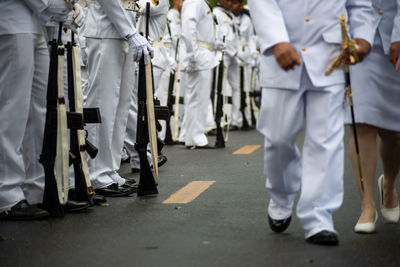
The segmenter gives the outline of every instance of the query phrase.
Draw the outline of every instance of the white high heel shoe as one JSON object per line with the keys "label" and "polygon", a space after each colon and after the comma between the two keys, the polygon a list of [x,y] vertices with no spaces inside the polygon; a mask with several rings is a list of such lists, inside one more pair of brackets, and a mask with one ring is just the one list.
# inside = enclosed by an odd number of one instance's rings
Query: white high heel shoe
{"label": "white high heel shoe", "polygon": [[375,220],[374,222],[358,223],[355,225],[354,230],[357,233],[371,233],[375,232],[375,228],[376,222],[378,218],[378,215],[376,209],[375,211]]}
{"label": "white high heel shoe", "polygon": [[385,218],[387,222],[392,223],[398,223],[398,222],[400,218],[400,208],[399,204],[394,208],[385,208],[383,205],[383,180],[384,176],[382,175],[381,175],[378,180],[378,184],[380,195],[381,209],[381,213],[384,218]]}

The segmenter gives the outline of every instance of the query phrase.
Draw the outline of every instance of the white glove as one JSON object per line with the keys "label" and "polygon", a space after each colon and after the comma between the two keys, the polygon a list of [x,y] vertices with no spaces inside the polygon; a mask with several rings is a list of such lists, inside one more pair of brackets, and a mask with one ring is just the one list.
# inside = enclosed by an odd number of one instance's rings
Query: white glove
{"label": "white glove", "polygon": [[154,50],[149,43],[144,37],[140,35],[136,32],[127,39],[129,45],[132,50],[133,54],[133,58],[135,62],[139,62],[139,61],[143,55],[145,64],[148,64],[149,60],[149,53],[152,59],[154,56]]}
{"label": "white glove", "polygon": [[219,40],[216,40],[214,44],[214,50],[217,51],[225,51],[227,46],[226,45],[225,43]]}
{"label": "white glove", "polygon": [[73,12],[72,16],[74,20],[74,22],[78,27],[82,27],[84,25],[86,16],[84,11],[83,10],[83,9],[79,4],[75,3],[73,7]]}
{"label": "white glove", "polygon": [[236,49],[232,46],[230,45],[229,44],[226,48],[225,53],[231,57],[234,57],[237,53]]}
{"label": "white glove", "polygon": [[188,72],[192,72],[196,71],[197,64],[196,60],[194,56],[192,56],[189,58],[189,62],[187,63],[189,63],[186,70]]}
{"label": "white glove", "polygon": [[239,50],[237,55],[236,57],[238,61],[239,64],[249,64],[249,56],[247,52],[245,51]]}
{"label": "white glove", "polygon": [[168,59],[169,63],[169,67],[172,72],[176,72],[177,70],[177,63],[174,58],[170,57]]}
{"label": "white glove", "polygon": [[63,22],[63,26],[71,30],[75,33],[77,33],[78,24],[77,26],[74,22],[73,13],[75,12],[71,11],[64,20],[59,20],[60,18],[53,17],[52,21],[53,20],[60,22],[60,21]]}

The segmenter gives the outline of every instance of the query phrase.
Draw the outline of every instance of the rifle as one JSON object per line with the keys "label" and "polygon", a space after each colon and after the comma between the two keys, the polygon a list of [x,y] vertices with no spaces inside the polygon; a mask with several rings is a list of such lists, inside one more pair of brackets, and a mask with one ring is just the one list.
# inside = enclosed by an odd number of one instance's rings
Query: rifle
{"label": "rifle", "polygon": [[86,133],[83,126],[88,122],[93,123],[100,123],[101,120],[99,108],[83,109],[82,91],[81,84],[80,59],[79,50],[74,39],[74,33],[71,31],[71,41],[67,43],[68,89],[69,110],[68,117],[75,117],[75,123],[69,123],[70,133],[70,162],[72,162],[75,176],[75,198],[80,201],[87,201],[92,204],[92,196],[95,194],[91,184],[87,160],[86,151],[92,159],[97,155],[98,149],[86,139]]}
{"label": "rifle", "polygon": [[[140,175],[137,196],[151,195],[158,194],[157,186],[158,182],[158,171],[156,129],[155,124],[153,90],[153,84],[151,66],[151,61],[146,65],[142,55],[139,65],[138,92],[138,107],[137,134],[135,148],[138,152],[140,160]],[[154,176],[147,158],[147,146],[150,142],[151,153],[152,153]],[[148,40],[148,30],[150,10],[150,3],[146,3],[146,37]]]}
{"label": "rifle", "polygon": [[250,99],[250,104],[251,118],[252,126],[256,126],[256,123],[258,119],[259,114],[259,110],[255,100],[256,94],[257,94],[255,89],[256,87],[257,71],[255,67],[252,68],[251,79],[251,91],[249,95]]}
{"label": "rifle", "polygon": [[[173,132],[172,139],[175,142],[178,138],[178,133],[179,129],[178,125],[179,117],[179,106],[180,104],[184,104],[184,98],[180,96],[180,88],[181,74],[179,66],[179,61],[177,64],[177,78],[176,82],[175,99],[174,118]],[[180,39],[178,39],[176,44],[177,48],[176,49],[176,53],[175,57],[177,57]]]}
{"label": "rifle", "polygon": [[[173,111],[173,101],[174,103],[173,96],[173,92],[175,81],[175,71],[171,71],[169,79],[168,95],[167,102],[167,106],[170,113],[171,115]],[[164,141],[166,145],[170,145],[174,144],[174,139],[173,141],[172,134],[170,124],[170,115],[166,121],[166,132],[165,139]],[[178,38],[177,45],[175,51],[175,60],[176,62],[178,52],[178,48],[179,40]]]}
{"label": "rifle", "polygon": [[[217,97],[216,104],[215,118],[216,128],[216,138],[215,147],[218,148],[224,148],[225,146],[225,141],[222,133],[221,120],[221,119],[223,115],[223,101],[222,90],[223,86],[224,70],[225,66],[224,65],[224,52],[222,52],[222,55],[221,60],[218,67],[218,75],[217,86],[216,88],[217,92],[216,99]],[[223,38],[223,42],[225,42],[225,35]]]}
{"label": "rifle", "polygon": [[247,105],[246,100],[246,92],[244,91],[245,77],[245,66],[240,66],[240,101],[240,113],[241,111],[243,121],[242,130],[246,130],[250,128],[245,114],[245,110]]}
{"label": "rifle", "polygon": [[[42,147],[42,151],[39,162],[43,165],[45,176],[45,183],[43,199],[43,208],[49,211],[52,216],[58,217],[62,217],[64,213],[63,205],[67,202],[68,196],[68,180],[69,176],[68,161],[67,119],[64,95],[64,54],[65,50],[61,40],[62,30],[62,22],[59,26],[58,40],[53,40],[49,43],[51,47],[50,52],[50,62],[48,79],[45,127]],[[56,174],[53,172],[56,164]]]}

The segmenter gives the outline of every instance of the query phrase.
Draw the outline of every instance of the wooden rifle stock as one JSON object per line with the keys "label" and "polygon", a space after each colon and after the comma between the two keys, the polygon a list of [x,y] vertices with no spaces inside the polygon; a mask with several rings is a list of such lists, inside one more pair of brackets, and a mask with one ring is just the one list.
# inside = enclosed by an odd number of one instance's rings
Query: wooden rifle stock
{"label": "wooden rifle stock", "polygon": [[[75,199],[81,201],[87,201],[92,204],[91,197],[95,194],[91,184],[89,172],[87,164],[86,152],[93,157],[97,154],[97,149],[91,144],[87,143],[86,136],[84,129],[85,122],[84,121],[84,115],[82,97],[80,67],[79,56],[76,44],[74,38],[74,33],[71,31],[71,40],[67,45],[68,96],[70,113],[74,113],[81,118],[79,125],[70,125],[70,150],[74,172],[75,184]],[[99,122],[99,118],[95,122]],[[92,117],[91,120],[95,120]]]}

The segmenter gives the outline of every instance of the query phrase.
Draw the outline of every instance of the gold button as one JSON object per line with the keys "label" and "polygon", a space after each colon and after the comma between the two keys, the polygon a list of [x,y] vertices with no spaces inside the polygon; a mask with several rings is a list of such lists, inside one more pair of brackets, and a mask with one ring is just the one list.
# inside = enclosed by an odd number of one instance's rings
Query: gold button
{"label": "gold button", "polygon": [[381,9],[377,12],[381,15],[383,14],[383,10]]}
{"label": "gold button", "polygon": [[310,21],[310,17],[307,16],[305,19],[306,22],[309,22]]}
{"label": "gold button", "polygon": [[302,46],[301,49],[302,51],[306,51],[306,46]]}

